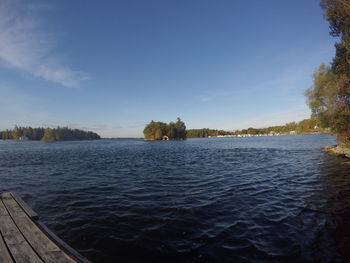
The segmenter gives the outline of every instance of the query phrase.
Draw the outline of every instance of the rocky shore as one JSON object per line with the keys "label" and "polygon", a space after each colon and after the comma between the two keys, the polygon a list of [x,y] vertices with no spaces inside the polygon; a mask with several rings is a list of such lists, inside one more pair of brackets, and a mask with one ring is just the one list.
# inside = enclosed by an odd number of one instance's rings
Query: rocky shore
{"label": "rocky shore", "polygon": [[323,151],[331,155],[342,157],[345,157],[350,158],[350,148],[343,145],[336,145],[332,146],[327,146],[323,148]]}

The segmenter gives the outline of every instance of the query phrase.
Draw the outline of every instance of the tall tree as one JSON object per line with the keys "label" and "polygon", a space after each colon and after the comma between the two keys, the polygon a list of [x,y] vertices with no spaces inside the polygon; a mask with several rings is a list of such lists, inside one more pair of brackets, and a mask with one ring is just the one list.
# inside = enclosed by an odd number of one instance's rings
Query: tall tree
{"label": "tall tree", "polygon": [[186,139],[187,132],[186,131],[186,126],[184,122],[179,118],[181,117],[178,117],[176,122],[175,125],[177,133],[176,135],[176,139]]}
{"label": "tall tree", "polygon": [[48,142],[52,142],[56,140],[52,129],[48,128],[46,129],[45,130],[44,135],[42,139],[41,140],[41,141]]}
{"label": "tall tree", "polygon": [[350,144],[350,89],[349,85],[350,79],[350,2],[347,0],[322,0],[321,5],[324,10],[324,16],[329,22],[331,35],[340,39],[336,44],[336,54],[333,60],[331,67],[322,64],[314,74],[314,81],[313,86],[309,89],[305,93],[308,98],[308,102],[314,116],[317,120],[318,125],[322,127],[329,127],[332,132],[336,133],[339,141]]}
{"label": "tall tree", "polygon": [[345,74],[349,79],[350,75],[350,66],[349,68],[350,60],[350,2],[347,0],[322,0],[321,5],[324,10],[324,14],[325,18],[329,21],[330,34],[335,37],[339,37],[340,41],[335,45],[336,49],[336,54],[333,60],[332,67],[333,71],[337,74]]}

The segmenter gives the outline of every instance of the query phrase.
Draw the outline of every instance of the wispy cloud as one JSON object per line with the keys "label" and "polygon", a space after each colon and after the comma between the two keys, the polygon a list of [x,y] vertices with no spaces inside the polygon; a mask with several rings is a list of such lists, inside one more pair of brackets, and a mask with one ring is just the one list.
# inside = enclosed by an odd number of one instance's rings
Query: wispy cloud
{"label": "wispy cloud", "polygon": [[43,27],[43,23],[38,18],[38,14],[42,7],[20,0],[0,0],[0,59],[2,65],[13,68],[25,71],[37,77],[60,84],[67,87],[73,87],[78,86],[81,81],[87,79],[87,75],[84,72],[74,71],[62,64],[57,56],[53,54],[56,41],[54,36],[46,31]]}

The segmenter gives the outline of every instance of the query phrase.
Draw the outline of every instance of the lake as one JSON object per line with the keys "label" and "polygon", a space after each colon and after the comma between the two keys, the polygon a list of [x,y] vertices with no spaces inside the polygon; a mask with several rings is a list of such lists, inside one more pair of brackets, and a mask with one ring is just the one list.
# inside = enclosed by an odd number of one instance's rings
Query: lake
{"label": "lake", "polygon": [[345,159],[329,156],[321,151],[323,146],[335,144],[334,137],[329,135],[293,135],[289,136],[230,138],[190,139],[184,141],[145,141],[141,139],[124,139],[46,143],[30,141],[26,142],[0,141],[0,191],[15,191],[39,214],[43,222],[69,244],[93,262],[346,262],[350,261],[350,168]]}

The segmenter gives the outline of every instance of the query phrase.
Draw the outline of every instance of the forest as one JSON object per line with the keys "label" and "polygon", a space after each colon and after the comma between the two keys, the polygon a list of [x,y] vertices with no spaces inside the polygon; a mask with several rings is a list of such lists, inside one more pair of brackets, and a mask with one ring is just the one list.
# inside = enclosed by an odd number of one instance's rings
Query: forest
{"label": "forest", "polygon": [[0,139],[7,140],[21,140],[23,139],[49,142],[58,141],[85,140],[93,140],[100,139],[99,135],[91,131],[86,131],[78,129],[71,129],[67,127],[48,128],[44,128],[40,127],[39,128],[25,127],[18,127],[17,124],[13,130],[8,130],[0,131]]}
{"label": "forest", "polygon": [[328,130],[324,129],[321,129],[317,127],[315,119],[309,118],[311,119],[306,119],[299,122],[290,122],[280,126],[274,126],[266,128],[253,128],[251,127],[247,129],[237,130],[232,132],[228,131],[205,128],[201,129],[189,129],[187,132],[187,138],[201,138],[222,136],[229,135],[254,135],[275,133],[284,134],[289,134],[290,132],[294,132],[297,134],[301,134],[319,132],[324,132]]}

